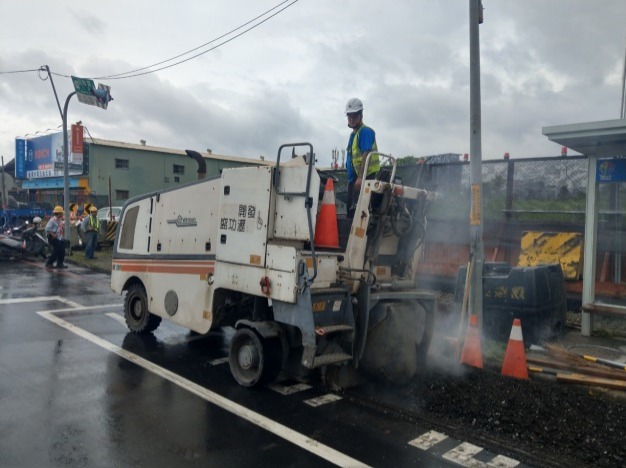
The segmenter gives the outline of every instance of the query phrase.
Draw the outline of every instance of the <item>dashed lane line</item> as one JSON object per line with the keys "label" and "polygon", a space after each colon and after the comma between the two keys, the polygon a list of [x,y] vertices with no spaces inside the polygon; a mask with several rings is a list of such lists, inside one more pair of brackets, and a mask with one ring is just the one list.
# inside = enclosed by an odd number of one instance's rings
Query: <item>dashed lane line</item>
{"label": "dashed lane line", "polygon": [[[455,447],[442,454],[442,458],[464,467],[473,468],[514,468],[521,464],[519,461],[502,455],[496,455],[488,461],[477,460],[474,456],[484,451],[483,448],[469,443],[460,441]],[[445,441],[450,440],[447,435],[441,433],[436,431],[430,431],[423,434],[419,437],[408,442],[408,444],[423,450],[427,451]]]}
{"label": "dashed lane line", "polygon": [[414,446],[423,450],[427,450],[442,441],[448,438],[446,435],[436,431],[430,431],[417,438],[409,441],[409,445]]}
{"label": "dashed lane line", "polygon": [[322,396],[303,401],[309,406],[316,407],[331,403],[342,399],[342,397],[338,395],[334,394],[327,394]]}
{"label": "dashed lane line", "polygon": [[473,444],[467,442],[463,442],[443,455],[443,458],[447,460],[452,461],[462,466],[486,466],[486,464],[478,461],[473,458],[473,456],[482,451],[482,448]]}
{"label": "dashed lane line", "polygon": [[57,311],[39,311],[38,314],[44,318],[108,351],[117,355],[149,371],[201,398],[305,450],[338,466],[347,467],[367,467],[364,463],[304,435],[288,427],[274,421],[178,375],[118,346],[66,321],[54,314]]}
{"label": "dashed lane line", "polygon": [[228,363],[229,359],[228,357],[223,357],[221,358],[214,359],[210,361],[209,360],[209,364],[213,366],[224,365],[222,364]]}
{"label": "dashed lane line", "polygon": [[282,385],[274,383],[266,385],[267,387],[276,392],[282,395],[289,395],[293,394],[313,388],[309,385],[302,383],[291,385]]}

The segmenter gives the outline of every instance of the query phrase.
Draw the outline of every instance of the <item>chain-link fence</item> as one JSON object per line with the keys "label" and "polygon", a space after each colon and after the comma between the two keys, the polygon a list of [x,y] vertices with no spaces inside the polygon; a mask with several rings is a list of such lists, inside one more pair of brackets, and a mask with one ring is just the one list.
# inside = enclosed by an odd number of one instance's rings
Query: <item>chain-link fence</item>
{"label": "chain-link fence", "polygon": [[[586,198],[587,172],[587,158],[582,156],[572,157],[538,158],[514,160],[488,160],[482,162],[483,204],[483,220],[493,221],[509,218],[533,220],[579,220],[584,218]],[[430,218],[457,220],[468,220],[470,212],[470,164],[466,161],[458,161],[458,154],[455,162],[430,162],[439,158],[425,158],[420,163],[397,167],[396,177],[405,185],[414,186],[438,193],[437,201],[431,205]],[[347,186],[345,171],[333,171],[339,181],[335,187],[338,198],[344,200]]]}
{"label": "chain-link fence", "polygon": [[[509,218],[532,220],[576,220],[584,219],[587,181],[587,158],[583,157],[539,158],[516,160],[483,161],[482,166],[483,221],[494,221]],[[470,166],[468,162],[458,162],[445,164],[425,164],[426,170],[419,184],[424,188],[437,192],[438,198],[431,208],[430,217],[446,219],[469,219],[471,195],[470,190]]]}

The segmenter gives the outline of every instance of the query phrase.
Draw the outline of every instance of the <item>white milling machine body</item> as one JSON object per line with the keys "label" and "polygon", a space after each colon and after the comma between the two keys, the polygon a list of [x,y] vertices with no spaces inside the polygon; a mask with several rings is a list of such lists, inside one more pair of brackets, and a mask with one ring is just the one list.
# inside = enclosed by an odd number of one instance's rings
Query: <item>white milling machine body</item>
{"label": "white milling machine body", "polygon": [[[313,244],[318,208],[324,188],[314,167],[313,148],[309,143],[281,145],[275,165],[224,169],[221,176],[205,179],[172,189],[153,192],[129,200],[124,206],[114,246],[111,288],[120,295],[125,291],[124,312],[126,322],[132,333],[151,333],[164,318],[203,335],[218,327],[235,327],[229,350],[230,370],[238,383],[247,386],[273,381],[280,375],[307,380],[316,368],[333,383],[352,381],[357,369],[400,383],[410,379],[425,360],[433,330],[435,302],[434,296],[416,289],[415,274],[426,226],[425,216],[430,197],[428,192],[394,183],[396,163],[390,156],[386,167],[375,180],[364,181],[353,219],[337,216],[344,245],[322,250]],[[299,156],[281,164],[281,152],[299,147],[308,148],[307,156]]]}

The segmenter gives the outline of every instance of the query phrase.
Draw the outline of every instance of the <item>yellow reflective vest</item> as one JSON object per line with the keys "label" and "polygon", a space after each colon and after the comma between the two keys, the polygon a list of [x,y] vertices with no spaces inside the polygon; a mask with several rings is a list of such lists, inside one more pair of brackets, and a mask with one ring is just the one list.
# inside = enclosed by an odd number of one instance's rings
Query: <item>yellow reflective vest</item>
{"label": "yellow reflective vest", "polygon": [[[351,150],[351,158],[354,169],[358,178],[363,158],[363,154],[360,150],[358,142],[360,132],[366,125],[361,125],[353,138]],[[365,178],[370,175],[379,171],[380,167],[379,159],[377,154],[370,156],[369,166],[367,172],[363,177]],[[370,151],[375,152],[378,151],[376,143],[375,141]]]}

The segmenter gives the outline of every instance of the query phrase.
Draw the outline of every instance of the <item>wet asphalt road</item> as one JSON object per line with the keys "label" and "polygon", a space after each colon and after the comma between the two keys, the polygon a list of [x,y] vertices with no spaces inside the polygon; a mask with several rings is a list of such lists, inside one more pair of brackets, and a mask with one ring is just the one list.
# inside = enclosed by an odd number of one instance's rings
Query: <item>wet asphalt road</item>
{"label": "wet asphalt road", "polygon": [[[241,466],[270,467],[373,466],[388,467],[421,466],[459,466],[459,458],[449,462],[449,453],[463,442],[450,439],[429,443],[430,429],[352,403],[318,385],[298,386],[293,381],[270,387],[247,389],[236,385],[225,362],[229,332],[213,332],[203,337],[164,321],[152,336],[140,337],[128,333],[122,317],[122,298],[109,291],[109,276],[71,265],[68,270],[46,271],[40,263],[0,261],[0,467],[12,467]],[[492,459],[496,455],[485,452],[468,456],[474,467]]]}

